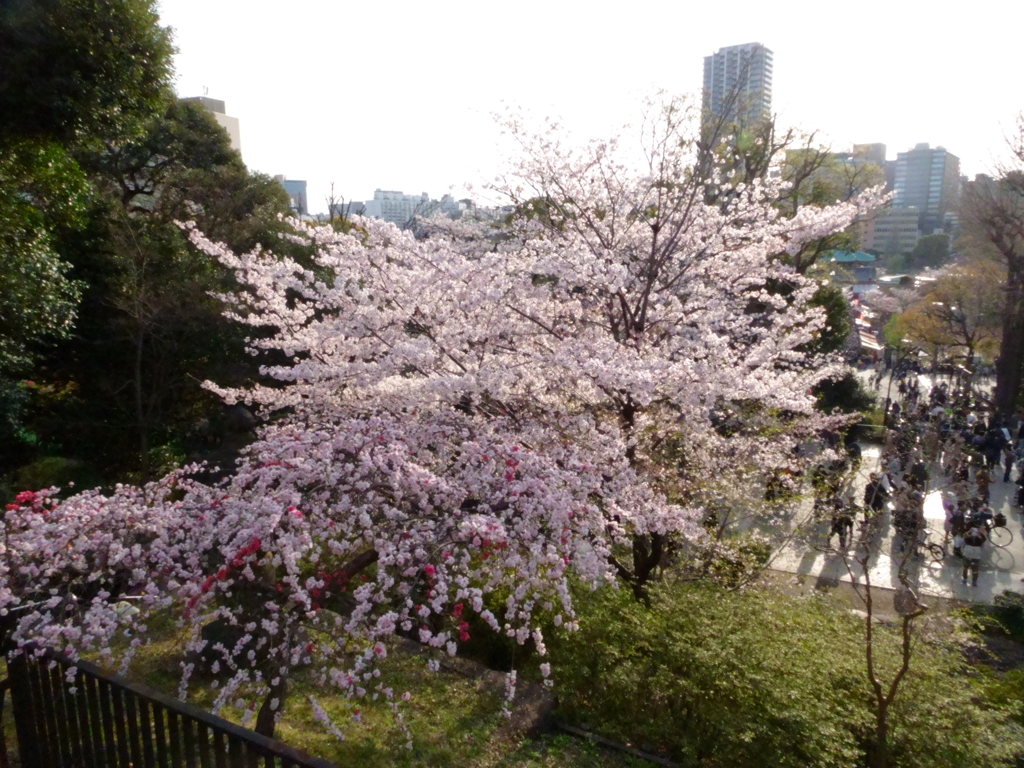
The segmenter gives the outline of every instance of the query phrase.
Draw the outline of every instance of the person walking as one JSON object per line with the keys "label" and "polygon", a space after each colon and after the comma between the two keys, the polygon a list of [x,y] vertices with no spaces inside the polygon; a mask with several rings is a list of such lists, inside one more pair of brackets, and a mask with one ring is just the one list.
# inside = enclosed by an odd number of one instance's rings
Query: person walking
{"label": "person walking", "polygon": [[869,481],[866,485],[864,494],[865,514],[866,521],[883,512],[889,497],[889,494],[879,474],[875,473],[871,473],[869,477]]}
{"label": "person walking", "polygon": [[983,549],[986,539],[985,531],[979,526],[975,525],[968,529],[963,538],[964,542],[962,553],[963,564],[962,573],[962,582],[967,585],[968,572],[970,571],[972,578],[971,586],[977,586],[979,573],[980,561],[983,555]]}
{"label": "person walking", "polygon": [[909,544],[912,555],[916,553],[919,540],[920,532],[924,529],[925,523],[923,516],[923,496],[920,491],[913,490],[908,486],[898,493],[895,500],[895,509],[893,513],[893,523],[899,538],[899,552],[903,553]]}
{"label": "person walking", "polygon": [[1013,468],[1015,459],[1015,455],[1012,444],[1006,444],[1003,448],[1003,459],[1004,471],[1003,482],[1007,483],[1011,482],[1011,472]]}
{"label": "person walking", "polygon": [[963,537],[965,530],[965,517],[955,497],[948,497],[943,499],[943,506],[945,515],[944,526],[947,542],[950,537],[953,541],[953,554],[958,557],[962,557]]}
{"label": "person walking", "polygon": [[986,466],[983,464],[975,471],[974,481],[977,491],[978,496],[982,498],[986,504],[990,501],[990,490],[991,476]]}
{"label": "person walking", "polygon": [[854,525],[854,508],[846,504],[841,497],[837,496],[829,501],[832,508],[831,525],[829,536],[830,542],[833,535],[838,535],[840,550],[846,550],[847,542],[853,539],[851,535]]}
{"label": "person walking", "polygon": [[915,453],[907,479],[913,489],[923,492],[927,489],[927,485],[930,478],[930,474],[923,457],[919,454]]}

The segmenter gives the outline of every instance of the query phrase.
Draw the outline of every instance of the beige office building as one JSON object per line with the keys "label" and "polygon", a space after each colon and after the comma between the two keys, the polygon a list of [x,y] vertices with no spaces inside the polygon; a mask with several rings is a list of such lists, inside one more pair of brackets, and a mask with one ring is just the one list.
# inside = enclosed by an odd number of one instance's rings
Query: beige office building
{"label": "beige office building", "polygon": [[920,236],[919,224],[920,212],[915,206],[908,208],[883,208],[875,211],[859,223],[862,250],[872,250],[885,255],[895,255],[912,252]]}

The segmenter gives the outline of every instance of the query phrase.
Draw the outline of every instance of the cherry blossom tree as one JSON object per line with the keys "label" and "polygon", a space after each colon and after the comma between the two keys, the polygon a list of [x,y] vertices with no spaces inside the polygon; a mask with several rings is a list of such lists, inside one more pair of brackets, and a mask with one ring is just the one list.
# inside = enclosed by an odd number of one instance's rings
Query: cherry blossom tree
{"label": "cherry blossom tree", "polygon": [[[846,225],[875,201],[874,193],[828,208],[803,207],[789,219],[778,215],[779,182],[768,180],[721,190],[722,179],[695,172],[686,116],[669,104],[645,124],[638,154],[619,140],[569,147],[550,128],[532,134],[509,122],[523,158],[494,188],[509,197],[516,212],[502,223],[430,220],[414,235],[381,221],[357,218],[348,232],[296,222],[294,237],[314,254],[306,265],[262,251],[236,255],[185,223],[195,246],[234,270],[243,290],[223,297],[231,317],[254,328],[249,350],[264,357],[267,383],[242,390],[207,386],[229,401],[254,405],[265,420],[258,439],[224,481],[212,483],[202,467],[186,468],[146,487],[82,493],[58,504],[51,491],[22,496],[6,511],[0,606],[11,640],[130,660],[154,611],[177,611],[189,634],[181,696],[200,658],[218,677],[217,706],[238,705],[261,732],[272,733],[292,668],[313,663],[318,682],[352,697],[384,697],[401,717],[398,696],[378,679],[389,637],[399,632],[450,655],[469,637],[469,615],[544,654],[543,625],[574,627],[570,578],[591,586],[622,581],[642,600],[658,569],[704,541],[707,503],[746,487],[758,495],[771,472],[800,472],[807,460],[796,448],[835,423],[813,412],[812,386],[842,369],[837,360],[808,351],[825,318],[810,302],[817,286],[777,258]],[[343,733],[314,702],[327,728]],[[514,670],[505,689],[509,702],[515,694]],[[643,157],[639,171],[627,159]]]}

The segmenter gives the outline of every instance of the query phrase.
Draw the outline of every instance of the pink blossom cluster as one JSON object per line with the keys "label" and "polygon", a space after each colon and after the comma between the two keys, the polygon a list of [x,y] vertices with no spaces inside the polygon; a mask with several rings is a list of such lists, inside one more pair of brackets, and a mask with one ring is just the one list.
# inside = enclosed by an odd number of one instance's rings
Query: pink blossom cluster
{"label": "pink blossom cluster", "polygon": [[[569,576],[594,587],[614,580],[613,552],[633,537],[655,533],[699,540],[705,500],[795,461],[793,448],[827,423],[813,414],[810,388],[841,367],[804,351],[825,320],[809,303],[817,285],[787,268],[777,256],[849,224],[873,199],[778,216],[774,181],[737,187],[726,204],[704,204],[702,187],[691,182],[677,126],[670,121],[664,135],[646,134],[646,165],[636,172],[616,157],[617,141],[568,151],[546,135],[520,135],[525,159],[499,187],[519,208],[506,226],[433,219],[418,238],[385,222],[358,218],[348,234],[295,221],[295,237],[314,254],[307,265],[260,250],[237,255],[185,224],[194,246],[233,269],[244,290],[223,296],[232,318],[256,328],[249,351],[286,360],[262,369],[275,385],[211,390],[271,417],[226,483],[210,486],[184,470],[140,489],[123,486],[108,496],[88,491],[56,505],[50,491],[22,497],[7,512],[0,575],[0,614],[16,618],[15,640],[130,659],[154,611],[177,611],[193,654],[214,654],[219,706],[240,702],[251,718],[263,696],[281,713],[277,689],[293,668],[313,663],[317,682],[351,697],[382,698],[397,708],[396,695],[379,680],[388,638],[399,632],[448,655],[470,638],[470,617],[545,654],[542,625],[575,626]],[[728,434],[716,427],[720,408],[743,403],[743,428]],[[233,640],[210,645],[202,633],[215,619],[236,629]],[[506,684],[506,706],[516,694],[514,672]],[[183,693],[196,664],[183,662]],[[784,296],[770,287],[781,280],[792,288]],[[320,705],[316,716],[341,734]],[[506,596],[499,612],[488,598]]]}

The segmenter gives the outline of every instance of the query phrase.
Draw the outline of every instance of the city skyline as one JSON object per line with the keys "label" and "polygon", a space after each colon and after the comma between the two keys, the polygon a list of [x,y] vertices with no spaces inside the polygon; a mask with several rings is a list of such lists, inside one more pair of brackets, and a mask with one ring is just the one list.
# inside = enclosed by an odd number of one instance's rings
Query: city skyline
{"label": "city skyline", "polygon": [[944,147],[961,158],[961,171],[969,177],[992,170],[1016,115],[1024,106],[1024,89],[1015,76],[1013,31],[1024,21],[1024,9],[1006,3],[980,2],[969,17],[955,20],[926,12],[925,7],[861,2],[857,16],[799,1],[784,15],[756,3],[738,3],[725,23],[712,11],[655,5],[651,13],[628,15],[581,14],[570,4],[525,2],[513,13],[485,6],[464,17],[396,0],[384,21],[353,6],[299,0],[284,11],[277,4],[162,0],[160,22],[175,28],[177,91],[183,97],[205,95],[228,102],[229,113],[241,121],[243,159],[253,170],[308,180],[310,211],[327,210],[323,199],[332,180],[345,198],[368,199],[376,188],[465,196],[467,183],[479,199],[482,185],[502,169],[502,136],[491,115],[512,104],[539,119],[553,115],[583,137],[604,137],[625,123],[638,123],[640,98],[659,89],[690,96],[700,105],[703,58],[721,48],[756,40],[774,51],[773,109],[782,125],[817,131],[836,150],[848,150],[853,143],[886,143],[890,159],[922,142]]}

